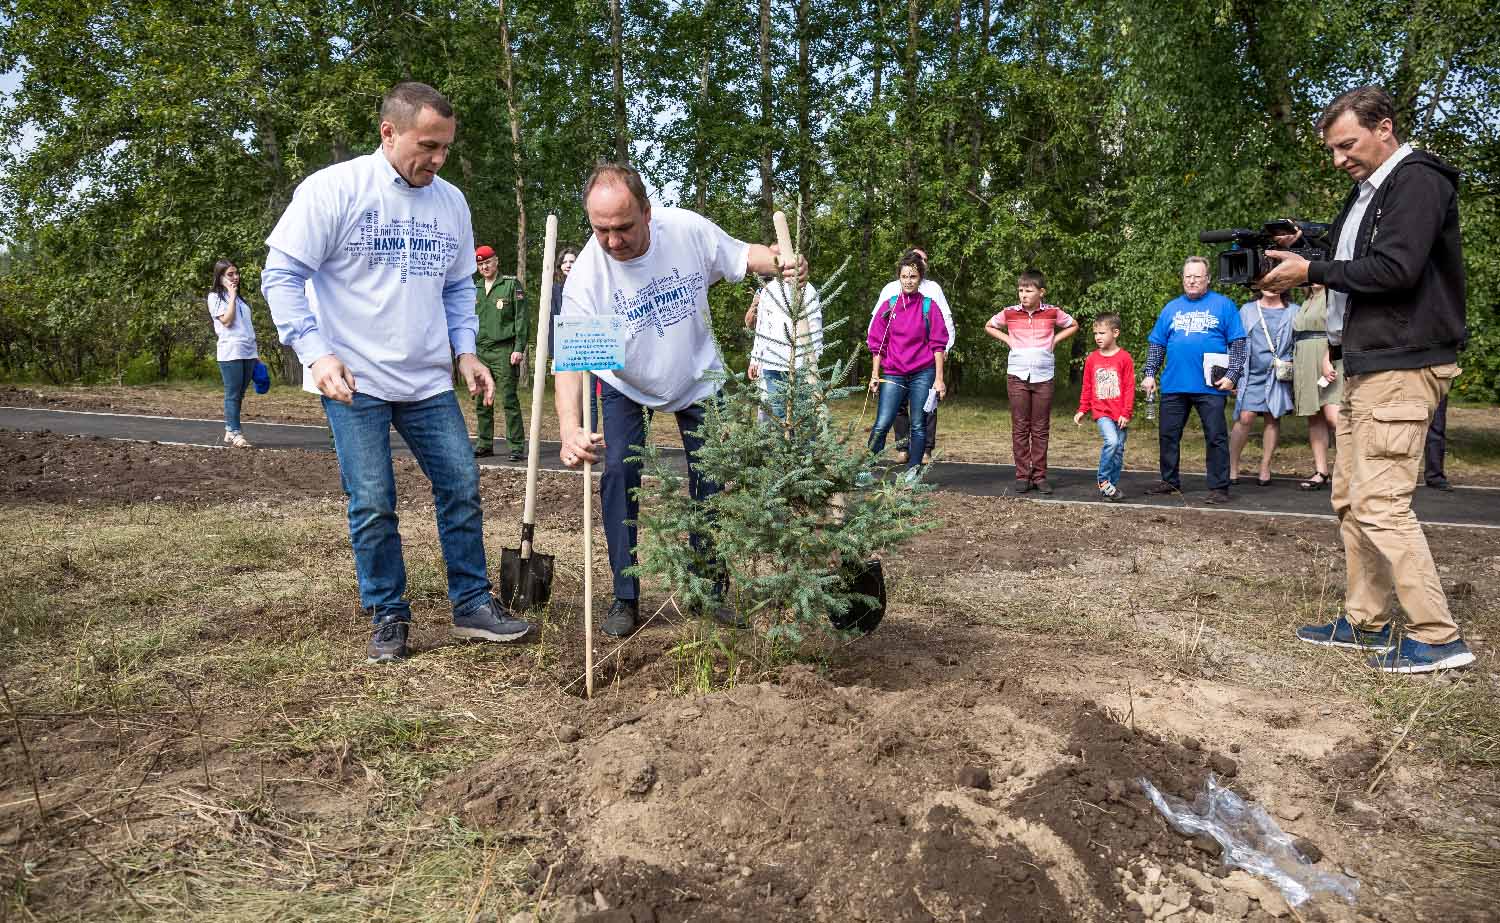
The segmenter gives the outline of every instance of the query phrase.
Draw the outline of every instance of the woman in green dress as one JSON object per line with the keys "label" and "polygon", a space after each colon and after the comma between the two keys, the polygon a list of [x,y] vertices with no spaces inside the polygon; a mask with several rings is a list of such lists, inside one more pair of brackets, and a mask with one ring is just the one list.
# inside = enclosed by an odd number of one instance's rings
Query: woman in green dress
{"label": "woman in green dress", "polygon": [[1293,385],[1295,413],[1308,418],[1309,437],[1314,458],[1315,473],[1299,485],[1301,489],[1310,491],[1326,489],[1330,483],[1328,451],[1332,435],[1335,431],[1342,394],[1342,362],[1330,363],[1326,323],[1327,317],[1326,291],[1322,285],[1312,285],[1312,292],[1293,318],[1294,356],[1294,372]]}

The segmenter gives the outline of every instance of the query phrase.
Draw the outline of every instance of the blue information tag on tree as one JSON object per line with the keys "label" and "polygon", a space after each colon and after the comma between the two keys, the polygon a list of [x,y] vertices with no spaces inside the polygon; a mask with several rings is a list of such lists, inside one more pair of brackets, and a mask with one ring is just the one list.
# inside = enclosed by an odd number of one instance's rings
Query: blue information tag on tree
{"label": "blue information tag on tree", "polygon": [[555,342],[553,352],[553,372],[565,372],[619,370],[623,368],[626,338],[624,319],[618,315],[594,315],[590,316],[559,316],[554,319]]}

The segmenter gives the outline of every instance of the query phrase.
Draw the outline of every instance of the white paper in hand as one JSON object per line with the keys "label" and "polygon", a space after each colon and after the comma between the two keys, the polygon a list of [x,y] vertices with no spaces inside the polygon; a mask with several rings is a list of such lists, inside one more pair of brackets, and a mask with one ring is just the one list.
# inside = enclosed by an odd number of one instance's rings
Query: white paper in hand
{"label": "white paper in hand", "polygon": [[1215,353],[1205,352],[1202,357],[1204,379],[1206,385],[1211,388],[1217,388],[1217,382],[1224,373],[1215,374],[1215,369],[1227,370],[1230,359],[1228,353]]}
{"label": "white paper in hand", "polygon": [[923,409],[925,413],[930,413],[936,408],[939,399],[937,388],[930,388]]}

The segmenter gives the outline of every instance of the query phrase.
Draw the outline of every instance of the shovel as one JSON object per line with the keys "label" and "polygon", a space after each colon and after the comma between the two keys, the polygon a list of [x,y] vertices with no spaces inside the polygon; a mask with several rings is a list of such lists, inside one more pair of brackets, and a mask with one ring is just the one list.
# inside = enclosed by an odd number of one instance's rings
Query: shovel
{"label": "shovel", "polygon": [[540,456],[540,438],[545,372],[550,343],[552,297],[557,230],[557,217],[550,214],[547,219],[534,366],[525,497],[521,525],[520,548],[503,548],[500,571],[502,604],[515,614],[532,607],[545,605],[550,599],[555,560],[553,555],[537,553],[534,547],[536,483]]}
{"label": "shovel", "polygon": [[871,559],[860,565],[849,564],[844,567],[842,576],[848,592],[874,598],[875,602],[860,598],[851,599],[849,608],[843,615],[831,615],[830,620],[835,629],[857,631],[862,634],[869,634],[879,625],[886,611],[887,599],[882,564],[878,559]]}

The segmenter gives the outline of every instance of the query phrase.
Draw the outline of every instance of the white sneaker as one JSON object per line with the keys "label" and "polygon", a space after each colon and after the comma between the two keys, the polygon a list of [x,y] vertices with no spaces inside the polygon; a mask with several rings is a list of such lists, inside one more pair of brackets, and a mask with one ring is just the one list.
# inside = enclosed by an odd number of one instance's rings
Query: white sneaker
{"label": "white sneaker", "polygon": [[236,432],[234,433],[227,433],[225,439],[226,443],[232,447],[237,448],[249,448],[253,445],[240,433]]}

